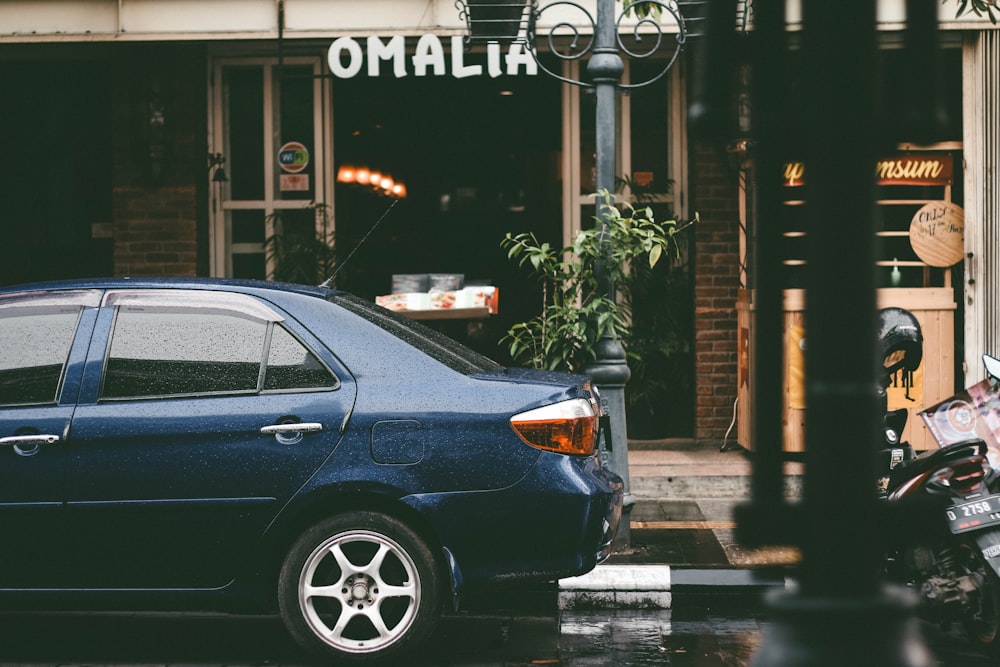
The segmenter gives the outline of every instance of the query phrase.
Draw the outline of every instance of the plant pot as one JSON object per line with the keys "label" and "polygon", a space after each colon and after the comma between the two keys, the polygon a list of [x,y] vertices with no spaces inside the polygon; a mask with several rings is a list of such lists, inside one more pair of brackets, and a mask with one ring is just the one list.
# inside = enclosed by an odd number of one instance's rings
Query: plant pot
{"label": "plant pot", "polygon": [[469,27],[470,37],[477,40],[496,41],[511,41],[517,37],[520,32],[525,10],[528,0],[464,0],[466,21]]}

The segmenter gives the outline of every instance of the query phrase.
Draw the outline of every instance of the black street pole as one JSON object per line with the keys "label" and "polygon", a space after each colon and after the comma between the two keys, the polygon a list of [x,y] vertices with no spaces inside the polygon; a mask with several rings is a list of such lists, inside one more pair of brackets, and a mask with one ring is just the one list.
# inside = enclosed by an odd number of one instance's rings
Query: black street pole
{"label": "black street pole", "polygon": [[[615,188],[616,138],[617,133],[616,110],[617,88],[622,76],[624,65],[618,51],[614,0],[597,0],[594,49],[587,65],[587,71],[594,86],[596,98],[596,190],[614,194]],[[610,448],[608,455],[608,467],[623,478],[625,495],[622,518],[615,546],[616,552],[630,548],[630,513],[635,501],[630,488],[624,390],[631,373],[627,364],[625,351],[618,337],[604,336],[597,345],[595,360],[586,370],[598,388],[611,421]],[[601,288],[605,295],[614,298],[615,287],[607,272],[603,272]],[[597,224],[601,224],[603,209],[610,204],[599,199],[596,203]]]}
{"label": "black street pole", "polygon": [[[595,135],[595,191],[610,194],[609,202],[598,196],[595,205],[597,225],[603,225],[607,207],[614,205],[618,126],[616,97],[619,91],[637,89],[661,80],[674,64],[686,40],[687,29],[678,3],[673,0],[596,0],[596,15],[574,0],[555,0],[540,7],[537,0],[521,0],[527,3],[524,45],[542,71],[559,81],[593,90],[596,97]],[[598,389],[610,424],[601,453],[603,463],[622,478],[624,490],[623,515],[614,546],[616,552],[630,549],[630,513],[635,501],[630,487],[625,396],[624,391],[631,374],[621,340],[613,334],[604,336],[596,345],[594,362],[585,369]],[[633,61],[663,56],[658,71],[623,85],[623,53]],[[577,62],[587,55],[586,78],[573,79],[538,56],[537,45],[539,41],[548,43],[548,55],[563,62]],[[605,267],[598,267],[600,297],[616,298],[616,286],[607,267],[615,251],[608,241],[605,247]],[[549,8],[559,13],[545,35],[538,32],[542,16]],[[660,21],[673,22],[678,32],[667,35]],[[589,24],[593,29],[593,39],[588,39],[581,27]],[[576,12],[578,24],[568,20],[562,12]],[[471,33],[476,19],[465,10]],[[472,0],[455,0],[467,9]],[[616,2],[623,2],[621,14],[616,11]],[[623,39],[620,29],[630,32],[631,36]]]}
{"label": "black street pole", "polygon": [[[876,665],[883,667],[923,667],[934,663],[919,634],[910,595],[885,585],[882,578],[883,559],[875,485],[878,427],[876,323],[876,195],[874,165],[877,157],[876,66],[877,42],[875,0],[803,0],[802,60],[803,102],[801,132],[790,142],[766,123],[774,133],[759,136],[766,153],[793,145],[802,148],[806,167],[804,205],[808,223],[806,277],[806,472],[802,505],[795,531],[802,551],[798,590],[771,596],[769,607],[773,621],[752,664],[761,667]],[[782,215],[777,209],[760,211],[760,226],[780,224]],[[765,174],[761,182],[774,186],[773,174]],[[759,0],[755,5],[762,6],[786,0]],[[779,198],[770,196],[765,201],[780,207]],[[771,12],[761,10],[757,16],[763,20]],[[757,75],[789,76],[773,71]]]}

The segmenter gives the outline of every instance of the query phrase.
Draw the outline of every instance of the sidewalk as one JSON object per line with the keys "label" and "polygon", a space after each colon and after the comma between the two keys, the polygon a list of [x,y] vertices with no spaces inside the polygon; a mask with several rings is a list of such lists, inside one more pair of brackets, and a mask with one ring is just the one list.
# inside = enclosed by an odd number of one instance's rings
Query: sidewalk
{"label": "sidewalk", "polygon": [[[749,452],[737,446],[721,451],[718,445],[672,440],[629,442],[630,488],[636,501],[630,516],[631,537],[629,550],[616,553],[588,575],[559,581],[559,600],[561,608],[673,608],[675,595],[725,597],[757,596],[767,588],[784,585],[786,573],[796,565],[800,556],[795,549],[780,547],[749,550],[736,542],[733,508],[749,500],[752,470]],[[786,495],[793,498],[801,493],[802,463],[785,463]]]}

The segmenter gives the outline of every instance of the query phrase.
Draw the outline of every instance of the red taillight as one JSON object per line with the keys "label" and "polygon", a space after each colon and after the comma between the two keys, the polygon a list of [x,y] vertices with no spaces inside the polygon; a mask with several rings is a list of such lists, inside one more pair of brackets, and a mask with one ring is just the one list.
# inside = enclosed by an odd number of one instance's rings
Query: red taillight
{"label": "red taillight", "polygon": [[513,428],[526,443],[534,447],[546,450],[575,455],[593,455],[597,439],[599,424],[594,405],[591,401],[580,398],[549,405],[516,415],[510,419]]}

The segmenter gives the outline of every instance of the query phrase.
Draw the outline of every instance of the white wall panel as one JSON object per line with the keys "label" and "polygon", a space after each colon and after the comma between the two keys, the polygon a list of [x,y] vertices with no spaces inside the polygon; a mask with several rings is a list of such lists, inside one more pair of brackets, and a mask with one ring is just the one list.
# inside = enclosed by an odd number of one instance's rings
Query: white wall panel
{"label": "white wall panel", "polygon": [[[257,39],[277,36],[278,0],[0,0],[0,42],[35,41],[67,41],[177,39]],[[461,32],[466,29],[453,0],[284,0],[286,37],[381,34],[418,34],[426,32]],[[957,20],[954,14],[960,0],[952,0],[939,6],[939,14],[946,29],[994,29],[986,17],[969,15]],[[590,23],[567,4],[557,2],[553,8],[542,13],[542,28],[564,20],[589,30]],[[897,29],[905,17],[904,0],[880,0],[877,15],[884,29]],[[788,19],[793,24],[801,20],[801,0],[789,0]],[[580,0],[594,17],[597,0]],[[677,29],[669,19],[664,24],[665,31],[672,32]],[[556,0],[539,0],[543,7]]]}
{"label": "white wall panel", "polygon": [[275,0],[124,0],[121,4],[121,28],[124,33],[194,33],[193,37],[199,33],[252,32],[267,32],[276,33],[278,24]]}
{"label": "white wall panel", "polygon": [[286,0],[285,5],[286,30],[291,32],[336,31],[386,34],[390,31],[432,31],[437,28],[463,30],[465,27],[453,0],[373,0],[332,2],[328,0]]}
{"label": "white wall panel", "polygon": [[0,2],[0,40],[15,36],[98,33],[103,34],[114,34],[118,29],[118,0],[8,0]]}
{"label": "white wall panel", "polygon": [[984,374],[981,355],[985,353],[1000,357],[1000,38],[996,31],[969,36],[964,50],[963,83],[965,186],[965,245],[968,256],[965,265],[965,358],[966,386],[983,378]]}

